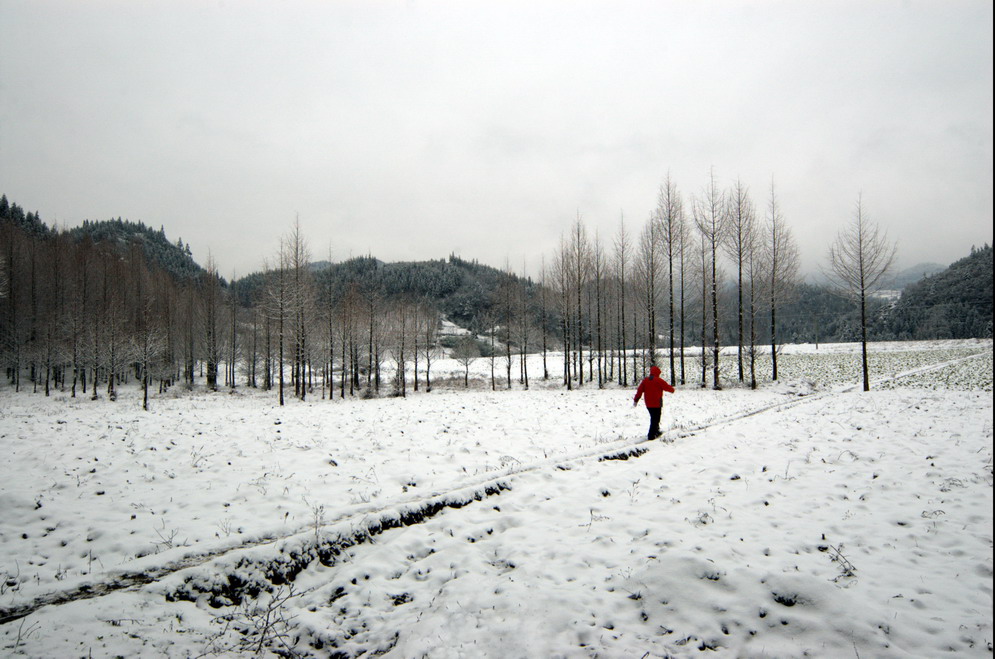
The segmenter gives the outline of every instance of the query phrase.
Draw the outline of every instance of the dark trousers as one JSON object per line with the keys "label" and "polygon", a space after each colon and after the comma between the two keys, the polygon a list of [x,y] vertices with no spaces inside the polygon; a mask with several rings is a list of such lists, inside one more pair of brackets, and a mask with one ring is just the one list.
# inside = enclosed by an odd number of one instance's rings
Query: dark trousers
{"label": "dark trousers", "polygon": [[650,424],[648,434],[648,440],[653,440],[660,436],[661,434],[659,427],[662,409],[661,407],[646,407],[650,417]]}

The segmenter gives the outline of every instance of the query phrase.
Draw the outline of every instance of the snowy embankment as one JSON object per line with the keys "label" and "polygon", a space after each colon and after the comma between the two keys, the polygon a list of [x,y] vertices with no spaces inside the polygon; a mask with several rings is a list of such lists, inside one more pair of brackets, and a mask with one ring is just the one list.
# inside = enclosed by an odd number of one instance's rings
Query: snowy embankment
{"label": "snowy embankment", "polygon": [[[132,404],[0,393],[0,434],[6,457],[0,493],[0,613],[11,619],[0,627],[0,648],[29,656],[198,655],[287,649],[319,656],[385,652],[390,656],[695,656],[708,649],[722,656],[934,656],[950,652],[990,657],[992,636],[992,412],[991,385],[991,341],[978,357],[905,349],[907,371],[951,361],[950,365],[893,381],[894,390],[848,393],[807,385],[714,392],[687,387],[666,399],[667,442],[633,444],[646,429],[626,390],[441,392],[401,399],[296,403],[281,408],[264,394],[185,394],[158,399],[148,415]],[[938,381],[967,391],[921,389]]]}

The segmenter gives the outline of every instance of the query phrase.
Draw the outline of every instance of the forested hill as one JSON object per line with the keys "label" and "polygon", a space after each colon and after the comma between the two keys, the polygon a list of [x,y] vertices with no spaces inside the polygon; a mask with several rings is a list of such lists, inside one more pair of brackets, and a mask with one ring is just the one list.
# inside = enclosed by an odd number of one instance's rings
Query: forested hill
{"label": "forested hill", "polygon": [[[364,293],[370,293],[387,298],[408,297],[413,300],[425,300],[435,305],[445,316],[461,326],[481,329],[487,314],[494,306],[503,284],[507,282],[523,285],[525,290],[534,295],[538,287],[533,282],[474,261],[465,260],[453,255],[447,260],[387,263],[372,257],[358,257],[339,263],[320,262],[312,266],[317,291],[329,291],[337,298],[353,287]],[[265,273],[255,273],[234,282],[232,287],[243,306],[250,306],[257,300],[265,280]]]}
{"label": "forested hill", "polygon": [[83,224],[68,231],[67,235],[76,242],[88,238],[97,243],[112,243],[123,246],[135,243],[141,245],[146,258],[179,279],[188,279],[196,277],[205,271],[194,261],[189,245],[185,246],[181,240],[174,244],[167,239],[163,227],[156,231],[140,222],[118,219],[99,221],[84,220]]}
{"label": "forested hill", "polygon": [[194,261],[189,245],[184,245],[181,239],[174,244],[167,239],[163,228],[155,230],[141,222],[134,222],[120,218],[103,221],[84,220],[82,225],[59,233],[56,227],[48,227],[37,212],[25,212],[17,203],[11,203],[4,194],[0,199],[0,224],[9,223],[32,238],[49,239],[62,235],[77,243],[89,238],[95,244],[113,244],[123,249],[132,244],[140,245],[147,261],[156,264],[178,279],[190,279],[200,275],[205,270]]}
{"label": "forested hill", "polygon": [[[868,300],[869,335],[874,341],[985,338],[992,336],[993,256],[991,247],[987,245],[980,249],[973,249],[970,255],[935,273],[905,286],[899,300],[893,303],[884,298],[873,297]],[[825,285],[803,284],[796,287],[794,296],[779,310],[779,334],[785,343],[824,342],[843,342],[859,340],[859,310],[853,303]]]}
{"label": "forested hill", "polygon": [[993,292],[993,249],[986,244],[982,249],[973,249],[970,255],[954,263],[947,269],[906,287],[900,299],[888,316],[888,329],[894,339],[968,338],[992,336]]}
{"label": "forested hill", "polygon": [[34,212],[26,212],[19,206],[15,203],[10,203],[5,194],[0,199],[0,223],[8,223],[21,230],[30,236],[38,238],[50,236],[51,231],[40,218],[38,214]]}

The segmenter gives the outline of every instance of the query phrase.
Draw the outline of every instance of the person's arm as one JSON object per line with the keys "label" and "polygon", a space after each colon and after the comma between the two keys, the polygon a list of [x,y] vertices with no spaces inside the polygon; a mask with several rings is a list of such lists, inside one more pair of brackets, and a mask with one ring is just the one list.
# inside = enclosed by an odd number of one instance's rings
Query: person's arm
{"label": "person's arm", "polygon": [[666,381],[661,379],[664,391],[665,391],[669,393],[675,393],[675,388]]}
{"label": "person's arm", "polygon": [[643,394],[645,385],[645,380],[639,384],[636,393],[633,400],[633,406],[637,405],[639,401]]}

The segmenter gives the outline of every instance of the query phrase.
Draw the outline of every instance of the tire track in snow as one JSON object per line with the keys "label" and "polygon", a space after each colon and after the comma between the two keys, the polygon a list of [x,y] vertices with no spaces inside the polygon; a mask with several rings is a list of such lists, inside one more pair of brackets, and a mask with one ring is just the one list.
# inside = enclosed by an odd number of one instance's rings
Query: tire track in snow
{"label": "tire track in snow", "polygon": [[[449,508],[457,509],[512,488],[506,482],[516,475],[549,468],[569,469],[568,464],[595,458],[599,461],[638,458],[656,446],[645,439],[632,441],[623,439],[599,444],[594,447],[554,458],[519,464],[459,483],[443,491],[394,501],[389,504],[347,512],[320,526],[324,528],[352,523],[369,537],[386,531],[419,523]],[[186,569],[203,565],[226,555],[283,541],[315,532],[314,525],[299,528],[285,534],[269,534],[232,546],[187,555],[180,559],[142,570],[124,571],[108,579],[42,594],[23,604],[0,608],[0,626],[29,616],[40,608],[100,597],[119,591],[139,588]],[[663,434],[661,441],[665,444],[696,435],[701,432],[764,413],[789,409],[834,395],[856,391],[862,384],[842,385],[823,392],[799,395],[793,399],[771,404],[691,427],[672,429]],[[874,381],[876,385],[915,375],[919,375],[984,356],[984,351],[949,361],[917,368]]]}

